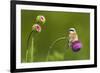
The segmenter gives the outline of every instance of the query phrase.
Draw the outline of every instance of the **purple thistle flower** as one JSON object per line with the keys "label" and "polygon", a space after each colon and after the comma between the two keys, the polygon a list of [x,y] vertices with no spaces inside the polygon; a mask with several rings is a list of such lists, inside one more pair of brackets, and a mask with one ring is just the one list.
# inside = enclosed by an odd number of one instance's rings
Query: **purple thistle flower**
{"label": "purple thistle flower", "polygon": [[82,47],[82,45],[80,41],[79,40],[77,41],[72,42],[71,46],[73,51],[76,52],[78,52]]}

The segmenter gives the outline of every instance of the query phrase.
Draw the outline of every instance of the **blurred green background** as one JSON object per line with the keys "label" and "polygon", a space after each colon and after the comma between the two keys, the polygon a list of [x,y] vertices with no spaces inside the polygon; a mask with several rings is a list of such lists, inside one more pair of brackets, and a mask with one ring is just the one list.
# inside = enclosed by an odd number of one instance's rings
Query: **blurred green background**
{"label": "blurred green background", "polygon": [[[35,42],[34,56],[33,54],[34,59],[33,62],[45,62],[47,61],[46,59],[48,58],[48,61],[63,61],[63,60],[67,61],[68,60],[85,60],[90,58],[90,15],[89,13],[69,12],[63,12],[49,11],[45,11],[29,10],[21,10],[21,62],[25,62],[26,57],[27,44],[27,40],[31,31],[32,31],[32,26],[35,22],[35,18],[39,15],[41,15],[45,16],[46,20],[46,22],[43,26],[47,27],[44,29],[42,29],[41,34],[40,32],[36,38],[35,36],[34,44]],[[67,40],[62,40],[56,43],[50,51],[49,48],[49,47],[52,43],[55,40],[60,37],[66,36],[67,38],[68,36],[68,29],[72,27],[76,29],[80,40],[81,41],[83,46],[82,49],[78,52],[73,52],[71,48],[67,47],[64,46],[69,44],[65,41]],[[27,62],[29,62],[30,62],[30,57],[29,52],[28,56],[28,60]],[[30,42],[30,47],[31,45],[31,40]],[[48,52],[49,50],[49,55],[48,56]]]}

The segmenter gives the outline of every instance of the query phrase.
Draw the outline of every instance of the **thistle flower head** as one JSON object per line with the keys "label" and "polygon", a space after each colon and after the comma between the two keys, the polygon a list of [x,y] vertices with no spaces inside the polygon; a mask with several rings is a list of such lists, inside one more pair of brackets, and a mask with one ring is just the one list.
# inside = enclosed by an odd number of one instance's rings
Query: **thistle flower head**
{"label": "thistle flower head", "polygon": [[35,24],[32,26],[32,30],[39,32],[41,32],[41,26],[39,24]]}
{"label": "thistle flower head", "polygon": [[39,15],[36,17],[36,21],[41,24],[44,24],[46,20],[44,16],[43,15]]}

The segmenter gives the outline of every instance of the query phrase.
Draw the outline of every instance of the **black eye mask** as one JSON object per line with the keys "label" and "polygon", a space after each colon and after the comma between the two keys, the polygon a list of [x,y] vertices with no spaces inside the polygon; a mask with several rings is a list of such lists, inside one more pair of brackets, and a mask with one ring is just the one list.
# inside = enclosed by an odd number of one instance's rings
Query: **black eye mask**
{"label": "black eye mask", "polygon": [[70,30],[68,31],[73,31],[74,33],[74,30]]}

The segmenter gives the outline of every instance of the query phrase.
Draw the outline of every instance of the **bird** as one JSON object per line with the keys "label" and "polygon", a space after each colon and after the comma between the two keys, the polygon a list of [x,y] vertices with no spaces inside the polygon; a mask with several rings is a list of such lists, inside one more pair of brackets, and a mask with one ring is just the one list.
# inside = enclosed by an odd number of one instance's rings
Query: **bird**
{"label": "bird", "polygon": [[72,50],[75,52],[77,52],[82,48],[82,44],[78,37],[78,35],[75,28],[69,28],[69,47],[73,49]]}

